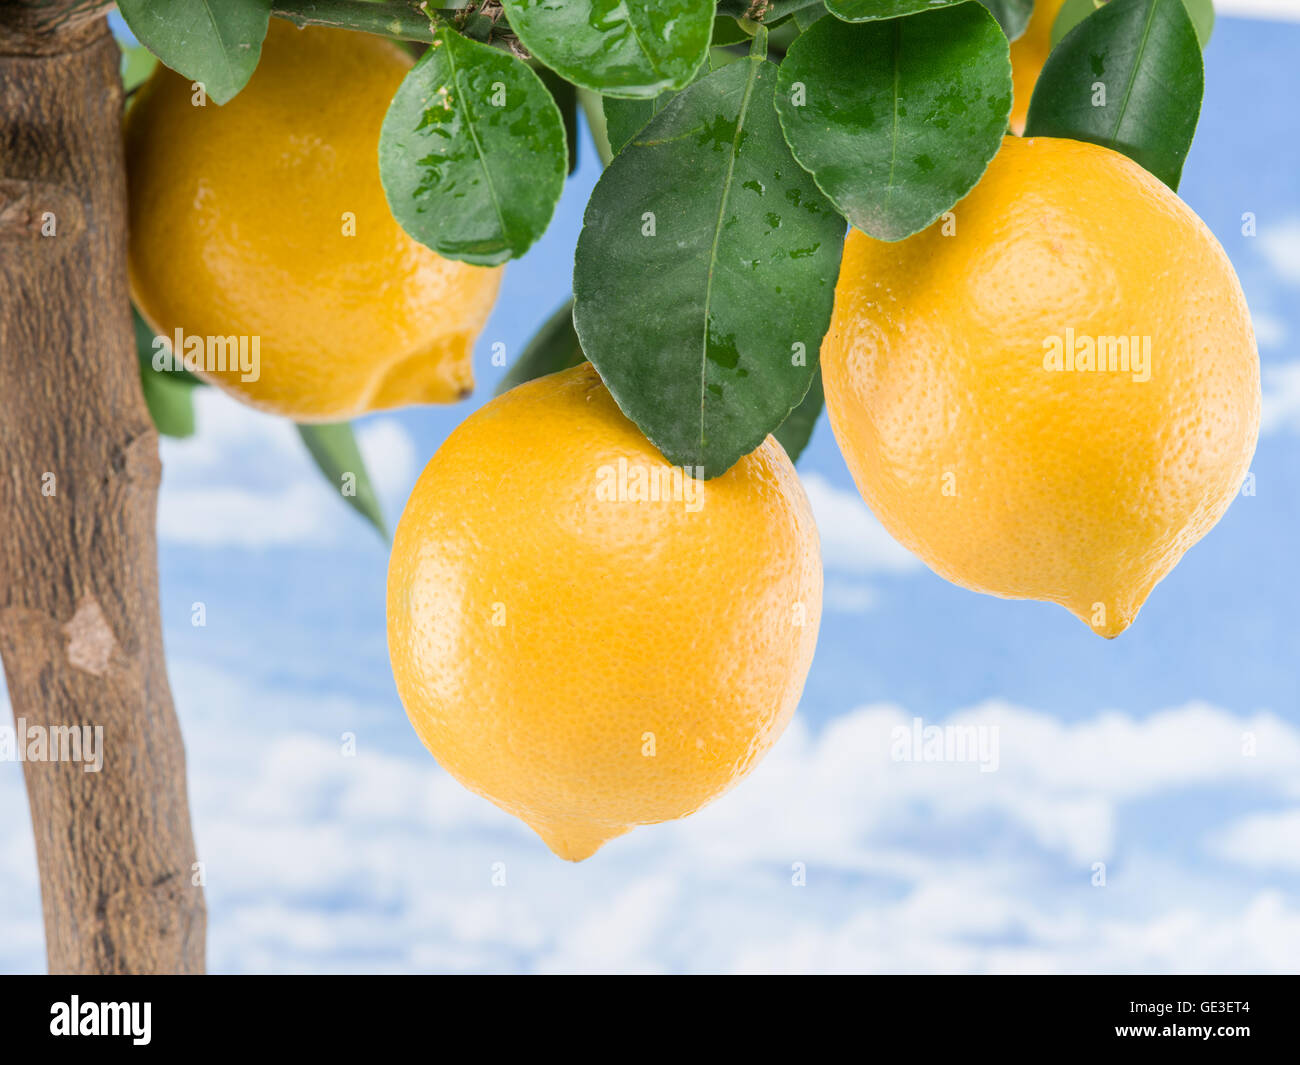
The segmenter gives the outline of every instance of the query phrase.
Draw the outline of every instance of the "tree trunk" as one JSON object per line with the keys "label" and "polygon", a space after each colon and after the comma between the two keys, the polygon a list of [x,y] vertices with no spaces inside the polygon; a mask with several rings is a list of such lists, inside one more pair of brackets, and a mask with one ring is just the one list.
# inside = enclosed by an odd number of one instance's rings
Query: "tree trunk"
{"label": "tree trunk", "polygon": [[183,745],[166,678],[158,600],[155,527],[159,463],[156,438],[141,392],[127,293],[125,176],[122,151],[119,53],[102,16],[106,4],[90,0],[0,0],[0,649],[16,721],[28,730],[17,742],[28,755],[32,727],[102,727],[102,770],[88,773],[82,761],[26,760],[24,770],[36,839],[49,968],[53,973],[201,972],[204,964],[205,909],[189,819]]}

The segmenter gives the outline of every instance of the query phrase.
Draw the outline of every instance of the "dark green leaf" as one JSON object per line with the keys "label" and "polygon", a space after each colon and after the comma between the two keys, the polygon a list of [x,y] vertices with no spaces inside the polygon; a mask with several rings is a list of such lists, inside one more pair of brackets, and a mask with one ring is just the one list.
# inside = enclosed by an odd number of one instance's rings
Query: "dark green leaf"
{"label": "dark green leaf", "polygon": [[166,65],[191,80],[203,83],[207,95],[218,104],[226,103],[243,88],[257,66],[270,15],[271,0],[170,0],[118,0],[119,11],[134,36]]}
{"label": "dark green leaf", "polygon": [[828,10],[839,19],[851,22],[857,22],[892,19],[935,10],[939,5],[950,5],[962,2],[964,0],[825,0]]}
{"label": "dark green leaf", "polygon": [[499,395],[524,382],[570,368],[586,360],[573,325],[573,301],[569,300],[550,317],[536,333],[523,353],[510,368],[497,387],[494,395]]}
{"label": "dark green leaf", "polygon": [[1126,154],[1175,190],[1195,131],[1203,93],[1203,62],[1194,27],[1181,0],[1114,0],[1077,25],[1051,52],[1032,95],[1025,136],[1059,137],[1094,142]]}
{"label": "dark green leaf", "polygon": [[782,445],[792,462],[796,461],[809,442],[818,419],[824,406],[824,397],[820,367],[817,368],[808,392],[800,403],[773,434]]}
{"label": "dark green leaf", "polygon": [[1033,10],[1034,0],[979,0],[993,14],[1009,40],[1014,40],[1023,35]]}
{"label": "dark green leaf", "polygon": [[171,370],[164,368],[161,359],[155,365],[155,355],[160,349],[155,346],[155,335],[136,310],[132,308],[133,325],[143,394],[152,420],[158,431],[164,435],[181,438],[191,436],[196,428],[191,391],[201,381],[184,370]]}
{"label": "dark green leaf", "polygon": [[654,97],[666,89],[679,89],[688,84],[705,59],[713,27],[714,13],[712,0],[657,0],[653,3],[595,0],[502,0],[512,30],[536,58],[575,84],[611,96]]}
{"label": "dark green leaf", "polygon": [[849,23],[822,19],[794,42],[778,76],[776,105],[785,136],[799,162],[854,226],[879,239],[900,240],[932,224],[975,185],[1000,147],[1011,107],[1012,87],[1008,42],[989,10],[978,4],[966,3],[887,22]]}
{"label": "dark green leaf", "polygon": [[815,22],[828,15],[824,0],[818,0],[818,2],[801,10],[794,15],[795,23],[801,31],[806,31]]}
{"label": "dark green leaf", "polygon": [[171,350],[170,343],[164,348],[159,342],[157,336],[133,305],[132,310],[133,325],[138,357],[142,372],[164,375],[181,386],[191,388],[205,384],[202,379],[184,369],[177,359],[176,364],[171,363],[170,354]]}
{"label": "dark green leaf", "polygon": [[[1105,4],[1106,0],[1065,0],[1052,27],[1051,34],[1051,44],[1053,48],[1072,29],[1085,18]],[[1182,0],[1193,23],[1202,50],[1206,47],[1211,37],[1215,21],[1215,12],[1212,0]]]}
{"label": "dark green leaf", "polygon": [[578,100],[577,95],[578,90],[570,83],[546,67],[537,66],[536,72],[554,99],[562,118],[568,152],[568,174],[573,174],[578,164],[578,149],[579,137],[577,119]]}
{"label": "dark green leaf", "polygon": [[519,59],[442,27],[436,31],[432,46],[407,75],[393,99],[382,126],[379,150],[381,180],[394,216],[410,235],[445,257],[480,265],[496,265],[523,254],[545,232],[563,188],[568,157],[561,113],[538,75]]}
{"label": "dark green leaf", "polygon": [[388,539],[388,533],[379,501],[349,422],[322,424],[299,424],[297,429],[315,463],[334,490],[339,492],[344,500],[374,526],[381,536]]}
{"label": "dark green leaf", "polygon": [[714,21],[711,43],[711,47],[720,47],[743,43],[747,45],[751,37],[739,25],[733,17],[718,16]]}
{"label": "dark green leaf", "polygon": [[718,476],[778,427],[807,392],[831,311],[845,224],[788,151],[772,104],[777,69],[757,52],[766,45],[763,31],[750,58],[717,70],[676,96],[608,166],[589,202],[574,264],[575,325],[583,347],[622,409],[671,462]]}

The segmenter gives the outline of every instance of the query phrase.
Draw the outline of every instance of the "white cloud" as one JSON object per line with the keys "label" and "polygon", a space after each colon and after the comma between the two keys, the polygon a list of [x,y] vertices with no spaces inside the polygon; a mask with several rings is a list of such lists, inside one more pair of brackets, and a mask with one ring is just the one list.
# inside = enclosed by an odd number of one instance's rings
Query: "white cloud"
{"label": "white cloud", "polygon": [[1275,225],[1267,225],[1260,227],[1257,240],[1260,249],[1265,256],[1272,270],[1280,280],[1294,284],[1300,284],[1300,218],[1289,218]]}
{"label": "white cloud", "polygon": [[820,532],[824,565],[829,570],[838,570],[852,574],[881,573],[901,573],[922,567],[920,561],[894,540],[864,504],[856,490],[842,490],[817,473],[805,473],[801,477]]}
{"label": "white cloud", "polygon": [[1216,15],[1283,20],[1300,20],[1300,7],[1295,0],[1215,0]]}
{"label": "white cloud", "polygon": [[[253,411],[210,387],[195,391],[197,433],[188,439],[162,438],[163,481],[160,496],[158,529],[160,540],[196,546],[260,547],[330,543],[349,520],[349,509],[317,470],[291,421]],[[364,423],[357,432],[358,444],[387,513],[398,513],[414,480],[415,446],[402,426],[391,417]]]}
{"label": "white cloud", "polygon": [[[1266,835],[1299,853],[1292,821],[1244,818],[1222,833],[1223,859],[1207,864],[1196,821],[1186,826],[1190,852],[1179,854],[1161,814],[1145,819],[1139,803],[1225,789],[1271,806],[1294,793],[1300,770],[1300,731],[1267,713],[1242,716],[1197,703],[1145,718],[1108,712],[1074,723],[996,701],[953,714],[942,722],[999,728],[999,769],[985,774],[972,764],[902,763],[891,758],[892,730],[910,725],[911,712],[888,705],[859,707],[814,734],[798,720],[751,777],[729,794],[687,820],[634,830],[579,866],[558,861],[524,825],[450,779],[423,751],[395,706],[261,689],[210,667],[182,660],[171,664],[186,737],[196,834],[207,875],[211,967],[218,971],[995,971],[1290,971],[1300,953],[1300,911],[1257,874]],[[36,970],[43,965],[30,831],[24,827],[0,844],[0,970]],[[13,824],[27,820],[19,766],[0,763],[0,812]],[[1133,826],[1158,827],[1165,842],[1157,859],[1133,841]],[[1107,887],[1091,886],[1093,861],[1107,862]],[[356,755],[344,754],[342,733],[356,735]],[[806,870],[806,887],[791,882],[796,861]]]}
{"label": "white cloud", "polygon": [[1251,318],[1259,348],[1270,349],[1281,348],[1288,339],[1289,333],[1286,322],[1277,316],[1251,311]]}
{"label": "white cloud", "polygon": [[1261,434],[1286,431],[1300,432],[1300,362],[1292,362],[1278,366],[1264,366],[1262,378]]}
{"label": "white cloud", "polygon": [[1252,814],[1237,820],[1211,838],[1209,846],[1212,853],[1245,866],[1258,869],[1279,869],[1300,872],[1300,808],[1278,812],[1264,812]]}

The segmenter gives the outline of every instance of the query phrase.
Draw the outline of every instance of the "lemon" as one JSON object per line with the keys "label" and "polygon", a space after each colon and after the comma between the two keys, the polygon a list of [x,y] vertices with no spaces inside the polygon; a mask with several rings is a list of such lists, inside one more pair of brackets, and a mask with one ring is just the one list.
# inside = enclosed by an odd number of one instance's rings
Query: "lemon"
{"label": "lemon", "polygon": [[1010,44],[1014,94],[1010,123],[1012,133],[1023,133],[1033,89],[1051,50],[1051,30],[1065,0],[1035,0],[1032,14],[1023,34]]}
{"label": "lemon", "polygon": [[[254,407],[302,421],[335,420],[401,404],[454,402],[472,389],[471,347],[494,302],[501,272],[447,260],[405,235],[391,214],[379,180],[377,152],[380,127],[391,97],[412,63],[397,45],[367,34],[320,28],[301,30],[273,18],[258,68],[244,90],[225,106],[205,103],[188,81],[161,65],[139,92],[125,119],[129,188],[129,269],[133,299],[154,331],[174,342],[177,330],[203,354],[201,375]],[[227,337],[244,343],[245,361],[231,360]]]}
{"label": "lemon", "polygon": [[1066,140],[1009,138],[948,226],[942,221],[900,243],[882,243],[853,230],[847,240],[831,326],[821,353],[827,409],[837,439],[863,498],[890,532],[944,578],[981,592],[1060,603],[1108,638],[1127,628],[1153,587],[1220,518],[1242,484],[1257,438],[1260,407],[1258,355],[1245,300],[1230,263],[1210,231],[1173,192],[1130,159],[1103,147]]}
{"label": "lemon", "polygon": [[700,482],[671,467],[622,414],[590,365],[586,364],[516,387],[469,416],[434,455],[414,489],[395,534],[388,580],[388,640],[398,690],[416,732],[439,762],[462,783],[528,823],[557,855],[576,862],[632,827],[685,816],[721,794],[747,774],[780,735],[796,707],[817,639],[823,582],[817,533],[798,478],[780,445],[771,437],[722,476]]}

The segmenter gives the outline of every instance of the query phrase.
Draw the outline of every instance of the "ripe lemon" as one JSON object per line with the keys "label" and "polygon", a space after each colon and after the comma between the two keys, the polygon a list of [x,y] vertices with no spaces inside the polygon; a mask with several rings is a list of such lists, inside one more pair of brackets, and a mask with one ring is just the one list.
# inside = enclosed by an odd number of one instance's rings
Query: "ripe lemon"
{"label": "ripe lemon", "polygon": [[1133,161],[1106,148],[1067,140],[1008,138],[976,188],[955,207],[955,233],[946,236],[943,221],[899,243],[882,243],[853,230],[846,244],[831,326],[821,350],[826,403],[836,437],[865,501],[894,536],[947,580],[997,596],[1057,601],[1108,638],[1127,628],[1153,587],[1222,516],[1244,479],[1257,437],[1260,403],[1258,354],[1243,294],[1225,254],[1208,229],[1177,196]]}
{"label": "ripe lemon", "polygon": [[577,862],[632,827],[685,816],[726,791],[751,769],[781,734],[797,704],[814,649],[820,616],[822,579],[818,538],[805,496],[788,457],[772,437],[721,477],[699,482],[672,468],[621,413],[590,364],[520,385],[469,416],[434,455],[414,489],[396,532],[388,576],[388,640],[398,691],[417,733],[439,762],[462,783],[528,823],[558,856]]}
{"label": "ripe lemon", "polygon": [[1009,128],[1016,134],[1023,133],[1033,89],[1051,49],[1051,30],[1065,0],[1035,0],[1033,11],[1023,34],[1010,44],[1014,94]]}
{"label": "ripe lemon", "polygon": [[[273,18],[258,68],[246,88],[225,106],[194,106],[191,83],[161,65],[140,91],[126,118],[126,148],[129,171],[129,267],[133,298],[151,327],[164,337],[200,338],[215,359],[202,375],[250,405],[300,421],[332,420],[405,404],[454,401],[472,390],[471,347],[494,302],[501,272],[446,260],[404,234],[391,214],[378,176],[377,145],[383,114],[412,61],[398,46],[372,35],[320,28],[301,30]],[[205,338],[257,338],[256,380],[238,368],[221,370]]]}

